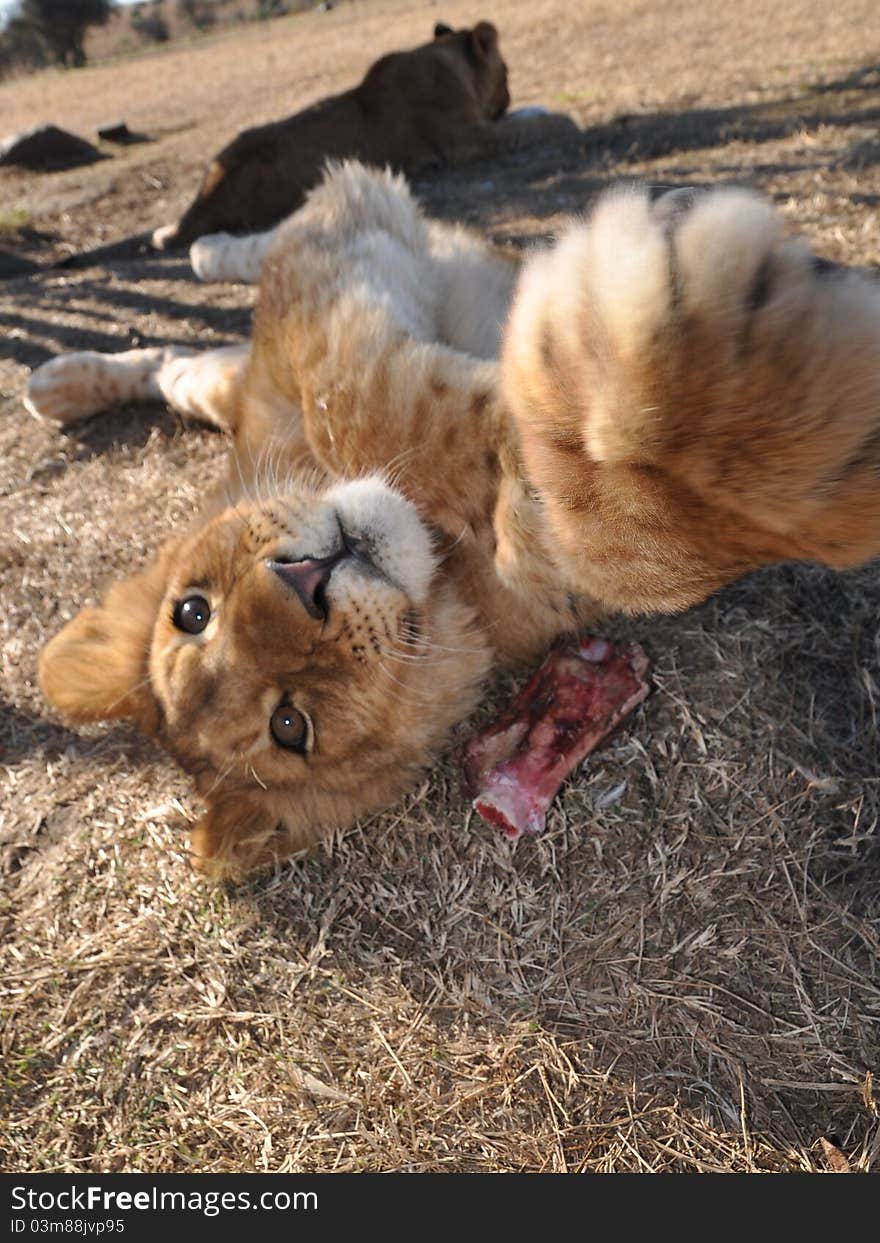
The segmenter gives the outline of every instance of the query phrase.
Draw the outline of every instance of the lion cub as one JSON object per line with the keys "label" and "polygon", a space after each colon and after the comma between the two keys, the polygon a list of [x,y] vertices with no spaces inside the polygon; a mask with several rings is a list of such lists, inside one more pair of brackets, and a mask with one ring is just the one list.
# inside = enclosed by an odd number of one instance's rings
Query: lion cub
{"label": "lion cub", "polygon": [[152,243],[159,249],[188,246],[199,236],[221,232],[248,232],[273,226],[301,204],[307,191],[318,181],[327,158],[354,157],[370,163],[412,173],[420,167],[446,159],[463,136],[502,116],[509,105],[507,68],[499,50],[497,29],[483,20],[470,29],[454,30],[442,23],[436,24],[433,41],[410,50],[387,54],[373,64],[358,87],[320,101],[290,117],[242,132],[211,161],[195,199],[177,224],[155,230]]}
{"label": "lion cub", "polygon": [[399,178],[350,163],[334,169],[281,229],[265,259],[252,345],[192,355],[177,349],[70,355],[44,365],[31,376],[27,405],[62,424],[135,397],[153,396],[229,430],[232,448],[227,487],[145,573],[112,586],[103,604],[83,610],[43,651],[39,674],[46,697],[74,721],[131,717],[191,771],[208,809],[191,837],[196,862],[218,874],[236,873],[281,857],[399,796],[436,754],[452,726],[471,711],[493,661],[535,657],[558,634],[590,624],[603,609],[648,611],[684,608],[744,571],[780,557],[810,557],[838,566],[853,564],[880,548],[880,292],[861,277],[819,262],[760,198],[736,189],[652,200],[639,188],[612,191],[550,251],[532,256],[523,268],[464,230],[425,220]]}

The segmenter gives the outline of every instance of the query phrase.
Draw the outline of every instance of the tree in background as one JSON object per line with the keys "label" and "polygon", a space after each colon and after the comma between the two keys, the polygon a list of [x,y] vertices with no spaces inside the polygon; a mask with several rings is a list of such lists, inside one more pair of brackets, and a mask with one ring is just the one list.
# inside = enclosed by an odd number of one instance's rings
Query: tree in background
{"label": "tree in background", "polygon": [[216,23],[216,14],[212,11],[212,7],[204,0],[179,0],[179,10],[183,17],[191,23],[197,30],[204,31]]}
{"label": "tree in background", "polygon": [[13,16],[0,33],[0,80],[17,71],[38,69],[46,65],[49,58],[45,43],[29,22],[18,16]]}
{"label": "tree in background", "polygon": [[45,46],[49,56],[55,63],[70,67],[85,65],[84,35],[89,26],[106,24],[114,7],[113,0],[20,0],[13,21],[30,30]]}
{"label": "tree in background", "polygon": [[140,37],[157,42],[166,42],[171,38],[171,33],[167,23],[161,11],[161,3],[154,3],[152,13],[145,13],[141,8],[135,8],[132,13],[130,21],[133,29]]}

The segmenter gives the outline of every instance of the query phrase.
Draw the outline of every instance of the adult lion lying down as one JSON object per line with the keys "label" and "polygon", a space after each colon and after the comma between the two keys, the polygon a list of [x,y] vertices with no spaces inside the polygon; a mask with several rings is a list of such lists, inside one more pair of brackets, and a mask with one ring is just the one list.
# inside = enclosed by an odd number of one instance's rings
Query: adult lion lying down
{"label": "adult lion lying down", "polygon": [[507,69],[499,51],[497,29],[485,20],[471,29],[454,30],[438,22],[433,41],[414,49],[386,55],[373,64],[358,87],[323,100],[289,118],[243,131],[211,161],[196,197],[177,224],[156,230],[152,241],[159,249],[186,246],[202,235],[224,231],[245,232],[270,227],[299,207],[330,157],[354,157],[370,163],[412,173],[424,164],[441,161],[476,128],[501,117],[508,107]]}
{"label": "adult lion lying down", "polygon": [[811,558],[839,568],[864,560],[880,548],[880,291],[858,275],[818,261],[758,196],[730,189],[657,201],[639,189],[613,190],[553,248],[529,258],[523,270],[462,229],[425,221],[400,180],[351,164],[335,169],[280,231],[264,268],[252,345],[192,355],[178,349],[68,355],[44,365],[32,375],[27,404],[62,423],[147,394],[230,431],[232,450],[227,488],[143,573],[112,587],[102,605],[82,611],[43,651],[39,674],[47,698],[74,721],[131,717],[191,771],[208,807],[191,840],[199,864],[225,874],[278,858],[396,798],[435,755],[452,725],[471,711],[493,661],[536,656],[559,633],[583,627],[604,610],[682,610],[751,568],[782,558]]}

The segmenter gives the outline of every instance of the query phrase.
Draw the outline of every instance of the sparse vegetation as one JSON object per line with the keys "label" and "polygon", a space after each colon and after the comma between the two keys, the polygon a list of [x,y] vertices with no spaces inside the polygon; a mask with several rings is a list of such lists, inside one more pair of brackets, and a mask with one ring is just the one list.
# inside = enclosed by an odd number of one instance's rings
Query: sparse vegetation
{"label": "sparse vegetation", "polygon": [[170,30],[167,22],[162,14],[160,4],[156,4],[151,11],[144,11],[139,8],[134,9],[131,16],[131,26],[138,35],[145,39],[158,43],[167,42],[170,38]]}
{"label": "sparse vegetation", "polygon": [[0,42],[5,43],[11,36],[13,43],[21,41],[17,63],[26,65],[33,54],[28,52],[26,39],[31,39],[33,47],[40,46],[44,49],[46,59],[65,67],[80,67],[86,63],[84,39],[86,30],[91,26],[107,24],[113,8],[113,0],[19,0],[13,16]]}
{"label": "sparse vegetation", "polygon": [[178,6],[182,17],[198,30],[206,30],[215,24],[217,20],[217,15],[212,5],[204,0],[179,0]]}
{"label": "sparse vegetation", "polygon": [[30,225],[31,221],[30,213],[26,209],[19,207],[15,207],[0,211],[0,239],[11,237],[19,233]]}
{"label": "sparse vegetation", "polygon": [[[147,0],[123,8],[113,0],[20,0],[21,10],[14,10],[5,26],[0,27],[0,80],[7,76],[32,72],[52,63],[75,65],[110,58],[142,48],[146,44],[165,43],[259,20],[265,20],[312,8],[311,0]],[[71,44],[72,19],[103,11],[108,15],[97,21],[90,18],[83,28],[82,38]],[[46,14],[61,13],[61,21],[47,20]]]}
{"label": "sparse vegetation", "polygon": [[262,20],[284,15],[288,10],[288,6],[285,0],[259,0],[256,16]]}
{"label": "sparse vegetation", "polygon": [[10,75],[15,72],[29,72],[43,67],[49,63],[49,51],[44,39],[33,25],[16,13],[0,31],[0,79]]}

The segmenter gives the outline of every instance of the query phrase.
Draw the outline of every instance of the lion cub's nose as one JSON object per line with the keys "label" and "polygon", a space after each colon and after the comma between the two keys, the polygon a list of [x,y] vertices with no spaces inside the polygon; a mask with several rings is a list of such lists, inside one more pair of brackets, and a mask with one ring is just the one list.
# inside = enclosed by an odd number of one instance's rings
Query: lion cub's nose
{"label": "lion cub's nose", "polygon": [[305,559],[296,561],[270,560],[266,563],[284,582],[294,590],[311,617],[317,620],[325,620],[327,616],[326,586],[331,576],[333,568],[345,553],[325,558]]}

